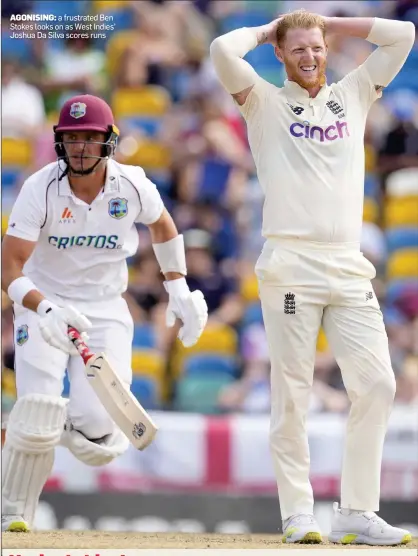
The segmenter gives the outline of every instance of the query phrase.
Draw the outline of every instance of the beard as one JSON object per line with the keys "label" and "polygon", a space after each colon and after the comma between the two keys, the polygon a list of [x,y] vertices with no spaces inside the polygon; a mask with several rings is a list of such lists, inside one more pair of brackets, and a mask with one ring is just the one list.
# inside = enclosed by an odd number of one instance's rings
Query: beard
{"label": "beard", "polygon": [[303,76],[303,70],[300,69],[298,65],[285,58],[284,60],[286,72],[289,80],[294,81],[303,88],[307,89],[319,86],[323,86],[326,81],[326,76],[325,74],[327,65],[326,60],[318,61],[315,62],[316,68],[315,72],[311,75]]}

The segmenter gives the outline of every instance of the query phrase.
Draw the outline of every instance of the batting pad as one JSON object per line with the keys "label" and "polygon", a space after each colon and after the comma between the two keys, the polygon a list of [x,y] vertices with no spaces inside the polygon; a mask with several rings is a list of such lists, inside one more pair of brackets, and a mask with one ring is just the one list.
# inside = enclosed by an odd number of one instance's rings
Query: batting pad
{"label": "batting pad", "polygon": [[52,469],[54,458],[54,448],[59,442],[65,422],[67,401],[62,398],[40,394],[30,394],[19,399],[14,406],[10,414],[6,434],[6,439],[2,455],[2,515],[11,515],[22,516],[30,525],[33,520],[39,497],[46,481]]}

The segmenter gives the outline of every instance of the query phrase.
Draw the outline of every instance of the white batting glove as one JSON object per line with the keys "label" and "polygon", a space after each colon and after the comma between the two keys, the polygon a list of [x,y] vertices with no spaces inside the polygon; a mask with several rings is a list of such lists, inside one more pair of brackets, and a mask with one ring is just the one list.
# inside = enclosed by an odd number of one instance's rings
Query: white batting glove
{"label": "white batting glove", "polygon": [[70,305],[64,307],[60,307],[44,299],[39,305],[37,311],[41,318],[39,322],[39,325],[43,339],[52,346],[65,352],[71,355],[77,355],[78,351],[68,337],[68,325],[72,326],[80,332],[83,341],[89,340],[86,332],[92,325],[90,321],[75,308]]}
{"label": "white batting glove", "polygon": [[191,347],[197,342],[205,327],[208,319],[208,308],[202,292],[199,289],[191,293],[188,287],[185,278],[168,281],[164,282],[165,288],[169,295],[169,301],[166,313],[166,323],[167,327],[173,327],[177,318],[181,320],[183,324],[178,333],[178,337],[185,347]]}

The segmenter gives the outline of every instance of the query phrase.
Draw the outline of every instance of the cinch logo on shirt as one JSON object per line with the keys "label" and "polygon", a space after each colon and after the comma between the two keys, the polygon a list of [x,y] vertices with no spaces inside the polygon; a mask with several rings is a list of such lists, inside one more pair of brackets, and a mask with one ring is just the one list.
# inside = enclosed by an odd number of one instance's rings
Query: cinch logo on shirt
{"label": "cinch logo on shirt", "polygon": [[348,128],[347,122],[343,121],[336,121],[335,123],[325,128],[317,126],[310,126],[309,122],[302,122],[293,123],[290,127],[290,133],[295,137],[301,137],[316,140],[321,142],[328,141],[332,141],[350,136]]}
{"label": "cinch logo on shirt", "polygon": [[88,236],[64,236],[60,237],[54,236],[49,236],[48,239],[49,244],[58,248],[59,249],[64,249],[75,246],[84,247],[91,247],[99,249],[120,249],[123,245],[117,244],[118,236],[116,235],[107,236],[103,235],[95,236],[90,235]]}

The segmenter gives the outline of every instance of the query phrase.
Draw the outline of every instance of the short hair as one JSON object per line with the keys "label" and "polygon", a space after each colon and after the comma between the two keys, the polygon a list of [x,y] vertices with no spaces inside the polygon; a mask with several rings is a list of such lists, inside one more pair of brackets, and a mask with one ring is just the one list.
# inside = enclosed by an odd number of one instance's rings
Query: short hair
{"label": "short hair", "polygon": [[282,16],[277,26],[276,35],[277,43],[280,47],[286,37],[286,34],[289,29],[294,29],[298,28],[307,29],[318,27],[321,31],[325,40],[325,19],[320,15],[311,13],[303,9],[299,9]]}

